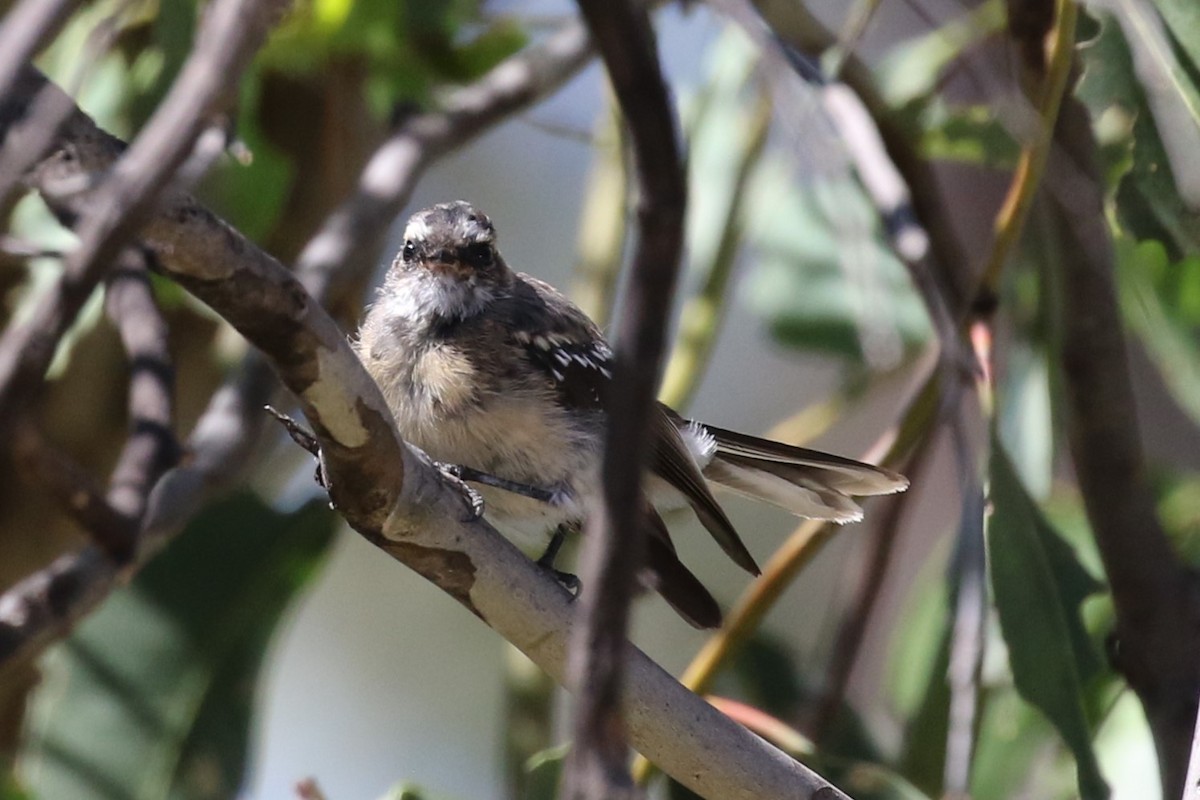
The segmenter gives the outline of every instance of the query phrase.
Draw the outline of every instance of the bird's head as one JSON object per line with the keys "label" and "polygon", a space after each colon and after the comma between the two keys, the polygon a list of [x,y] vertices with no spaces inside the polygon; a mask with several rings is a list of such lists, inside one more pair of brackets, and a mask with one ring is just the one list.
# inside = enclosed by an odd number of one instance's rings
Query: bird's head
{"label": "bird's head", "polygon": [[436,315],[444,318],[461,319],[478,313],[511,283],[512,274],[497,251],[495,229],[488,216],[462,200],[433,206],[412,215],[405,228],[403,245],[392,266],[389,277],[390,287],[408,295],[413,315]]}

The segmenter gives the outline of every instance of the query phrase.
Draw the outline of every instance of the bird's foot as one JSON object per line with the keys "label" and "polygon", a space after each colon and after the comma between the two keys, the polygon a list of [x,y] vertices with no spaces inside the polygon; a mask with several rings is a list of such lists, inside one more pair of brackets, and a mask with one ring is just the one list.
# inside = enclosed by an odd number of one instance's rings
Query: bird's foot
{"label": "bird's foot", "polygon": [[460,492],[468,508],[468,516],[463,519],[464,522],[474,522],[484,515],[485,504],[484,499],[480,493],[466,483],[466,479],[463,474],[464,470],[470,470],[459,465],[434,461],[434,465],[450,485]]}
{"label": "bird's foot", "polygon": [[571,525],[562,524],[557,526],[545,551],[541,557],[537,559],[536,564],[551,575],[556,581],[570,592],[573,598],[578,597],[583,584],[576,575],[555,568],[554,563],[568,533],[574,529]]}

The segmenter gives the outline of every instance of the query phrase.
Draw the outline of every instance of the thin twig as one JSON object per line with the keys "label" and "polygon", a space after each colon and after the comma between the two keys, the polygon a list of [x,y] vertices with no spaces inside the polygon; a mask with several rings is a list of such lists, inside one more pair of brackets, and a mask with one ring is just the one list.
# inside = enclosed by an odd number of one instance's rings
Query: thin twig
{"label": "thin twig", "polygon": [[180,448],[172,429],[174,405],[174,368],[169,349],[167,324],[157,306],[147,272],[144,252],[126,248],[120,256],[117,270],[108,277],[105,300],[107,313],[118,330],[131,370],[128,397],[129,434],[112,473],[107,499],[114,508],[131,519],[141,520],[150,491],[164,472],[176,463],[180,455]]}
{"label": "thin twig", "polygon": [[[825,672],[821,698],[814,714],[810,734],[817,743],[822,743],[842,709],[849,680],[857,663],[862,643],[882,589],[904,516],[918,495],[914,492],[906,492],[886,499],[866,559],[867,565],[858,579],[855,596],[840,625]],[[907,473],[913,485],[920,485],[934,438],[931,431],[919,441],[909,461]]]}
{"label": "thin twig", "polygon": [[676,409],[683,409],[690,403],[699,385],[720,328],[743,226],[742,216],[746,185],[764,147],[771,120],[771,103],[766,93],[760,92],[747,121],[747,129],[740,153],[737,170],[729,194],[729,200],[719,242],[708,264],[699,265],[704,270],[702,283],[698,290],[686,300],[681,311],[677,337],[664,375],[660,398],[665,404]]}
{"label": "thin twig", "polygon": [[666,318],[661,310],[670,306],[678,276],[683,235],[686,188],[674,111],[658,60],[657,47],[646,7],[630,0],[579,0],[580,8],[602,56],[631,141],[638,184],[638,236],[629,288],[617,325],[613,373],[616,390],[608,394],[601,505],[590,513],[582,558],[582,579],[589,589],[582,597],[581,622],[573,638],[570,657],[572,684],[577,690],[572,749],[564,773],[564,795],[573,800],[598,800],[633,795],[621,703],[629,606],[637,572],[643,560],[642,474],[650,453],[651,412],[666,336]]}
{"label": "thin twig", "polygon": [[[1050,150],[1057,118],[1062,104],[1074,60],[1075,31],[1078,11],[1074,0],[1059,0],[1046,60],[1037,63],[1046,65],[1036,101],[1036,108],[1039,124],[1036,136],[1022,147],[1015,172],[1004,202],[996,215],[995,237],[975,293],[976,305],[982,300],[985,308],[994,308],[994,298],[998,296],[1000,277],[1010,255],[1020,238],[1034,198],[1039,188]],[[1030,37],[1040,45],[1045,32],[1034,32]],[[965,325],[969,320],[964,319],[961,324]]]}
{"label": "thin twig", "polygon": [[297,259],[297,271],[309,292],[317,297],[337,296],[340,290],[330,282],[356,285],[373,272],[385,232],[407,203],[419,177],[434,160],[472,140],[497,123],[526,108],[558,89],[588,61],[592,54],[584,26],[572,21],[540,44],[522,51],[498,65],[476,82],[449,95],[439,110],[415,115],[402,122],[376,151],[362,173],[355,193],[330,214],[320,232],[310,240]]}
{"label": "thin twig", "polygon": [[[78,225],[79,245],[67,258],[57,289],[40,304],[30,324],[9,329],[0,341],[0,424],[10,417],[22,399],[35,395],[59,340],[125,242],[152,214],[155,200],[193,148],[193,143],[210,119],[227,105],[236,79],[264,38],[269,24],[282,9],[281,0],[265,3],[250,0],[217,0],[208,6],[194,47],[172,89],[127,152],[117,162],[108,178],[90,197]],[[54,163],[42,162],[40,181],[48,192],[78,194],[79,188],[75,180],[53,186]],[[29,69],[22,75],[25,82],[37,82]]]}
{"label": "thin twig", "polygon": [[973,759],[980,688],[979,678],[984,652],[987,605],[986,562],[984,539],[985,500],[979,465],[972,453],[961,414],[956,414],[949,423],[962,484],[962,514],[953,563],[953,622],[947,680],[950,696],[944,775],[944,789],[949,798],[969,797],[971,763]]}

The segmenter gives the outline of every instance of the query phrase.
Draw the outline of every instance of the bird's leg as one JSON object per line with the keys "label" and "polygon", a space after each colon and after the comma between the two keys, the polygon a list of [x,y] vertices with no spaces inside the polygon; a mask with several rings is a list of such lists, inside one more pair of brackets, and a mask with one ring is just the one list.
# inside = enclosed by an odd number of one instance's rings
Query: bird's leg
{"label": "bird's leg", "polygon": [[576,575],[559,570],[554,567],[555,560],[569,532],[577,530],[577,526],[565,523],[557,526],[542,556],[537,559],[536,564],[541,568],[547,571],[574,596],[578,596],[582,584]]}
{"label": "bird's leg", "polygon": [[472,482],[502,490],[549,504],[557,504],[559,491],[508,480],[464,465],[450,464],[439,464],[439,468],[445,473],[449,473],[460,480]]}

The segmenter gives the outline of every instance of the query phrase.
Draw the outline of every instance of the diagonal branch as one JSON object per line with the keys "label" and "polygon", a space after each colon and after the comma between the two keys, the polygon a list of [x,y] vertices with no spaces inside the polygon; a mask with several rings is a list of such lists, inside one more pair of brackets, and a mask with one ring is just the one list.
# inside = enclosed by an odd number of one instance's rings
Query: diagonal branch
{"label": "diagonal branch", "polygon": [[[336,247],[342,229],[377,242],[407,199],[425,164],[557,89],[586,62],[589,52],[582,25],[572,22],[545,41],[507,59],[476,82],[453,93],[440,110],[403,122],[366,166],[357,191],[308,245],[298,268],[299,276],[326,305],[341,305],[372,269],[378,252],[364,250],[362,241],[352,237],[343,241],[348,249]],[[134,570],[148,559],[218,492],[232,483],[254,457],[264,419],[262,408],[278,389],[278,381],[262,354],[252,351],[212,399],[186,443],[187,461],[168,471],[158,484],[143,521]],[[41,612],[18,615],[22,623],[7,628],[0,614],[0,658],[28,658],[69,629],[74,619],[90,610],[110,591],[119,576],[100,550],[91,548],[66,557],[9,591],[16,598],[28,589],[28,601]],[[266,264],[275,260],[198,204],[175,197],[173,216],[189,225],[160,228],[159,242],[177,263],[221,262],[232,258]],[[72,150],[73,160],[64,163],[58,179],[85,182],[115,164],[125,145],[94,126],[57,87],[38,75],[27,88],[62,105],[74,117],[63,129],[64,146]],[[388,153],[408,146],[419,153],[412,162],[422,168],[391,173]],[[59,197],[59,214],[75,216],[87,206],[83,198]],[[38,603],[49,594],[62,600],[50,606]],[[29,93],[18,105],[29,105]]]}
{"label": "diagonal branch", "polygon": [[[369,540],[452,595],[561,682],[575,607],[566,592],[482,520],[467,520],[461,496],[444,485],[438,472],[397,438],[387,406],[338,328],[286,269],[186,196],[172,193],[142,229],[141,240],[166,272],[235,326],[270,359],[285,384],[293,390],[321,442],[332,498],[349,522]],[[694,791],[706,796],[756,798],[844,796],[823,779],[706,705],[631,645],[623,653],[629,680],[623,704],[632,743]],[[42,608],[66,617],[86,604],[102,582],[72,581],[71,577],[108,572],[109,581],[117,578],[111,563],[90,547],[30,579],[21,593],[0,597],[0,663],[20,646],[30,609],[16,601],[43,592]],[[172,512],[186,517],[190,509],[171,504],[178,496],[190,497],[187,476],[204,481],[205,474],[173,469],[156,489],[147,515],[165,529],[172,525]],[[105,148],[113,144],[93,126],[73,146]],[[201,425],[192,440],[206,440],[207,453],[214,453],[223,431]],[[152,527],[142,539],[139,560],[160,540]],[[54,194],[42,195],[59,213],[70,210]],[[87,117],[74,118],[77,132]]]}
{"label": "diagonal branch", "polygon": [[[58,199],[75,198],[69,217],[78,220],[79,245],[66,259],[62,277],[54,292],[41,302],[28,325],[8,329],[0,343],[0,425],[39,387],[58,342],[126,240],[153,212],[155,200],[189,153],[208,120],[227,105],[234,82],[262,41],[273,18],[283,10],[283,1],[215,0],[207,9],[195,45],[171,91],[129,149],[115,165],[104,183],[92,193],[77,180],[63,180],[64,174],[77,177],[73,154],[64,150],[40,163],[35,177],[42,191]],[[30,98],[38,96],[29,89],[46,85],[44,79],[30,68],[19,76],[17,93]]]}

